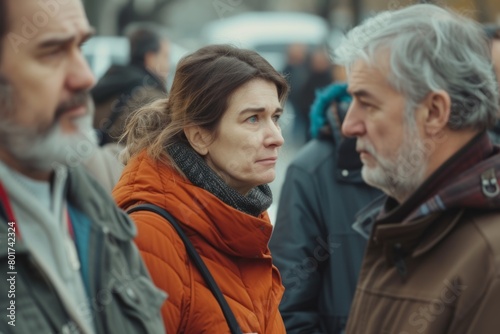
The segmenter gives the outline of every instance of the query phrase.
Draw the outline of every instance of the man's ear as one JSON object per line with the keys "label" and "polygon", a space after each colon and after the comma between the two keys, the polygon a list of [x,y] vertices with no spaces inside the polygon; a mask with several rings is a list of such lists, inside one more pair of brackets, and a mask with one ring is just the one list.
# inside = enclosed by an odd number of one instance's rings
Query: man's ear
{"label": "man's ear", "polygon": [[439,91],[434,91],[429,94],[424,101],[424,105],[425,109],[424,115],[420,115],[424,118],[423,121],[423,125],[426,135],[434,136],[438,134],[447,127],[449,120],[451,116],[451,99],[449,95],[446,91],[442,90],[437,90]]}
{"label": "man's ear", "polygon": [[203,156],[205,156],[208,152],[208,148],[211,141],[210,138],[210,134],[205,130],[198,126],[189,126],[184,128],[184,132],[186,137],[190,144],[196,152]]}

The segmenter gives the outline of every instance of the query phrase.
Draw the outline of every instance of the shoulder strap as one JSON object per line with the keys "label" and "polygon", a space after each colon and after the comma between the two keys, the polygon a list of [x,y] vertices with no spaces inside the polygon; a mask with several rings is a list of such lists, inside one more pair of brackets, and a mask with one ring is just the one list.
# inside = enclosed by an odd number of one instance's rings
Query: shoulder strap
{"label": "shoulder strap", "polygon": [[232,334],[243,334],[233,313],[213,277],[187,236],[182,229],[174,217],[164,209],[152,204],[141,204],[132,208],[127,211],[128,214],[139,211],[149,211],[160,215],[172,225],[184,243],[187,253],[203,277],[205,281],[217,300],[222,310]]}

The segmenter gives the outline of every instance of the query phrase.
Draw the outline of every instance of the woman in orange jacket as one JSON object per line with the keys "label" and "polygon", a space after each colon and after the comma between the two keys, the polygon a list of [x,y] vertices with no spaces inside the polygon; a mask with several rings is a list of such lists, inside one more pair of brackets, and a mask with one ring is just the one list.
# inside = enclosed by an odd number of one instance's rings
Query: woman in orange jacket
{"label": "woman in orange jacket", "polygon": [[[161,100],[139,110],[130,120],[127,131],[126,167],[113,193],[119,205],[126,210],[143,203],[151,203],[163,208],[176,218],[206,265],[229,305],[243,333],[275,334],[286,333],[278,308],[283,291],[279,273],[273,265],[268,246],[272,228],[266,211],[273,198],[267,183],[275,179],[275,166],[279,150],[283,143],[279,122],[288,88],[285,80],[271,65],[255,52],[222,45],[213,45],[205,47],[182,59],[178,66],[168,100]],[[156,285],[168,293],[169,297],[162,310],[165,325],[168,333],[229,333],[229,327],[216,299],[189,257],[182,241],[172,226],[159,215],[146,211],[139,211],[131,214],[138,227],[137,244]]]}

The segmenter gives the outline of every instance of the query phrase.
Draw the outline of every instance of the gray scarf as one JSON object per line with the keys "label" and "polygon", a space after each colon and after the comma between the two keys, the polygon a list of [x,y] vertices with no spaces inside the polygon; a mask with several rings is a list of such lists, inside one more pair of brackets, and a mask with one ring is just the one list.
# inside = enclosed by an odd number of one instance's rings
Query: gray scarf
{"label": "gray scarf", "polygon": [[195,152],[188,144],[180,143],[176,143],[169,147],[167,150],[171,158],[193,184],[211,193],[225,203],[236,209],[256,217],[269,208],[272,202],[272,192],[267,184],[258,186],[254,188],[245,196],[242,195],[225,183],[207,164],[200,155]]}

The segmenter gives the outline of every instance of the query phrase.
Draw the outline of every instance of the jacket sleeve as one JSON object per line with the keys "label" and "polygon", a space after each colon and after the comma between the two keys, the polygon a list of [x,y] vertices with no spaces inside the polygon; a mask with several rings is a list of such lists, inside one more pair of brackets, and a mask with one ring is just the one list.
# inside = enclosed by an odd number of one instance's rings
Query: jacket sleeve
{"label": "jacket sleeve", "polygon": [[322,266],[325,261],[321,261],[320,257],[324,256],[324,250],[316,240],[320,236],[325,236],[319,216],[319,206],[320,200],[315,192],[312,178],[309,174],[293,165],[288,168],[285,181],[282,189],[275,226],[270,243],[273,261],[280,271],[285,288],[285,292],[280,305],[280,310],[288,333],[323,333],[320,329],[320,316],[318,310],[318,299],[320,291],[322,276]]}
{"label": "jacket sleeve", "polygon": [[189,275],[186,257],[180,250],[185,250],[184,245],[173,229],[170,224],[164,222],[160,216],[150,212],[136,212],[131,215],[136,224],[138,230],[138,234],[135,241],[140,251],[142,257],[156,286],[168,294],[168,299],[163,305],[161,312],[167,333],[179,333],[183,332],[183,328],[186,324],[185,319],[188,314],[189,304],[188,300]]}

